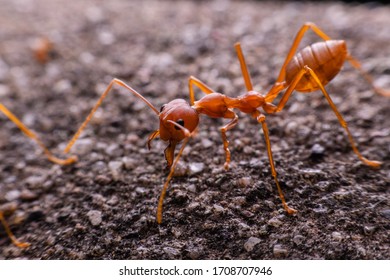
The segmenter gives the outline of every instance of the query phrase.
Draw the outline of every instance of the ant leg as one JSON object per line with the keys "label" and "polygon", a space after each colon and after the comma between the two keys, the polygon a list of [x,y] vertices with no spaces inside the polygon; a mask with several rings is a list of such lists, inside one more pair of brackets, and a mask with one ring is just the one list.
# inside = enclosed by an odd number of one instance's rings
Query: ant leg
{"label": "ant leg", "polygon": [[70,156],[69,158],[65,159],[61,159],[53,155],[40,139],[36,134],[29,129],[11,112],[2,104],[0,102],[0,111],[12,121],[25,135],[36,142],[43,151],[47,158],[51,161],[57,164],[64,165],[72,164],[73,163],[77,161],[77,157],[75,156]]}
{"label": "ant leg", "polygon": [[347,123],[342,116],[335,105],[319,79],[313,70],[309,66],[305,66],[296,76],[293,81],[284,94],[282,98],[275,111],[278,112],[282,110],[291,94],[302,77],[306,73],[310,74],[313,79],[315,80],[328,102],[333,111],[338,119],[338,120],[341,125],[345,130],[347,132],[348,138],[353,150],[360,160],[367,165],[374,167],[379,167],[382,163],[378,161],[372,161],[362,156],[358,149],[353,137],[349,130]]}
{"label": "ant leg", "polygon": [[151,141],[156,138],[160,135],[159,129],[157,129],[157,130],[151,133],[148,138],[147,144],[149,151],[151,148]]}
{"label": "ant leg", "polygon": [[279,196],[282,202],[282,204],[284,208],[288,214],[293,214],[297,212],[298,211],[294,209],[289,207],[286,202],[284,196],[277,178],[277,175],[274,163],[271,147],[269,136],[268,128],[266,123],[265,120],[265,116],[258,111],[256,111],[252,116],[256,118],[259,123],[261,123],[264,134],[265,141],[266,143],[268,156],[271,168],[272,175],[276,184]]}
{"label": "ant leg", "polygon": [[326,34],[315,24],[311,22],[306,22],[300,29],[297,33],[292,45],[284,62],[279,75],[277,79],[276,84],[282,82],[285,78],[285,69],[287,65],[293,57],[305,33],[310,29],[325,41],[330,40],[332,39]]}
{"label": "ant leg", "polygon": [[11,240],[14,245],[21,248],[25,248],[29,246],[31,245],[28,243],[18,241],[17,239],[12,232],[9,227],[6,221],[5,220],[4,216],[3,211],[0,211],[0,221],[4,228],[7,234]]}
{"label": "ant leg", "polygon": [[157,213],[156,218],[158,224],[161,224],[162,220],[162,215],[163,203],[169,183],[172,178],[177,164],[183,152],[183,151],[189,140],[192,135],[192,133],[187,129],[174,121],[168,120],[168,122],[169,122],[180,128],[184,133],[185,134],[185,138],[177,155],[174,160],[172,165],[171,166],[170,171],[165,182],[159,198],[157,209]]}
{"label": "ant leg", "polygon": [[226,133],[227,131],[233,128],[237,125],[238,121],[238,117],[234,112],[229,109],[225,114],[223,117],[232,119],[232,121],[220,128],[221,133],[223,142],[224,150],[225,150],[226,160],[224,164],[224,169],[227,170],[229,169],[229,164],[231,160],[231,154],[229,148],[228,149],[229,141],[227,140]]}
{"label": "ant leg", "polygon": [[388,97],[390,97],[390,90],[385,90],[374,85],[373,79],[367,72],[362,69],[361,64],[359,61],[350,55],[348,53],[347,58],[348,62],[357,70],[360,72],[360,73],[364,78],[378,94]]}
{"label": "ant leg", "polygon": [[267,96],[266,101],[268,102],[272,102],[282,90],[286,88],[286,84],[284,83],[286,72],[286,66],[294,56],[301,41],[305,33],[310,29],[315,33],[321,38],[326,41],[332,39],[328,35],[323,32],[318,26],[311,22],[306,22],[300,29],[297,33],[292,45],[287,55],[279,73],[279,75],[275,83],[272,87]]}
{"label": "ant leg", "polygon": [[192,87],[196,86],[203,92],[206,94],[209,94],[215,92],[215,91],[211,89],[211,88],[201,81],[195,77],[191,75],[188,81],[189,90],[190,100],[190,105],[193,106],[195,101],[194,88]]}
{"label": "ant leg", "polygon": [[145,98],[139,93],[135,90],[122,81],[118,79],[114,78],[110,83],[91,111],[76,133],[73,137],[69,142],[64,150],[65,153],[68,153],[71,148],[80,135],[83,130],[84,130],[86,126],[93,116],[93,115],[106,97],[110,91],[113,85],[116,84],[127,89],[128,90],[135,96],[143,101],[154,111],[156,115],[159,115],[159,111]]}
{"label": "ant leg", "polygon": [[242,51],[240,42],[237,42],[234,46],[239,60],[242,73],[243,77],[245,82],[246,88],[248,92],[253,90],[253,86],[251,80],[251,79],[245,59]]}

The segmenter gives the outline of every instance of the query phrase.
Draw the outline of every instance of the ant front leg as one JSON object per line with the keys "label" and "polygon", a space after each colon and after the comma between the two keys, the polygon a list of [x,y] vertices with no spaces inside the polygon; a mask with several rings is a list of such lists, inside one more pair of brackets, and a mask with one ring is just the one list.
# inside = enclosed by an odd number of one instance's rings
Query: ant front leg
{"label": "ant front leg", "polygon": [[173,161],[173,162],[170,168],[170,171],[165,182],[162,190],[160,196],[158,203],[156,219],[158,224],[162,223],[163,204],[167,189],[168,189],[169,183],[173,176],[175,169],[180,158],[190,138],[194,133],[195,132],[192,133],[187,129],[181,125],[176,122],[170,120],[166,121],[176,126],[177,127],[181,130],[182,130],[185,135],[185,138],[177,155]]}
{"label": "ant front leg", "polygon": [[[116,84],[127,89],[128,90],[136,97],[140,99],[146,103],[155,113],[158,117],[159,111],[145,98],[139,93],[135,90],[122,81],[118,79],[114,78],[110,83],[99,99],[95,105],[92,109],[90,113],[80,127],[73,137],[69,142],[64,150],[65,153],[69,152],[69,151],[79,137],[81,133],[92,118],[94,114],[108,94],[114,85]],[[154,138],[158,136],[158,132],[156,131],[149,137],[148,142],[149,147],[150,145],[150,141]]]}
{"label": "ant front leg", "polygon": [[226,132],[236,126],[238,122],[238,117],[230,108],[225,114],[223,117],[226,118],[230,118],[233,120],[221,128],[220,129],[223,142],[224,149],[226,157],[226,160],[224,164],[224,169],[227,170],[229,169],[229,165],[231,160],[231,154],[229,148],[228,149],[229,142],[227,139]]}
{"label": "ant front leg", "polygon": [[190,76],[188,83],[190,99],[190,105],[193,106],[195,101],[194,86],[197,86],[200,90],[206,94],[210,94],[216,92],[203,82],[197,78],[193,76]]}
{"label": "ant front leg", "polygon": [[327,100],[330,106],[338,119],[339,122],[346,132],[348,136],[348,138],[353,150],[360,160],[367,165],[374,167],[379,167],[382,163],[378,161],[373,161],[369,160],[363,156],[361,154],[358,149],[353,137],[348,127],[347,123],[342,116],[333,102],[330,96],[322,84],[320,80],[314,71],[308,66],[304,66],[304,67],[295,77],[292,82],[287,89],[276,108],[274,112],[278,112],[282,110],[294,90],[296,86],[305,74],[309,74],[315,81],[318,85],[323,94]]}
{"label": "ant front leg", "polygon": [[73,163],[77,161],[77,157],[75,156],[70,156],[69,158],[65,159],[61,159],[53,155],[36,134],[29,129],[10,111],[2,104],[0,102],[0,111],[12,121],[25,135],[37,143],[40,148],[41,148],[48,159],[54,163],[61,165],[68,165]]}
{"label": "ant front leg", "polygon": [[25,248],[29,246],[30,246],[30,244],[25,242],[21,242],[17,240],[17,239],[12,232],[9,227],[7,222],[6,221],[4,217],[4,215],[3,211],[0,211],[0,221],[4,228],[7,234],[11,240],[14,245],[21,248]]}
{"label": "ant front leg", "polygon": [[266,123],[265,120],[266,120],[265,116],[258,111],[254,111],[256,112],[251,115],[260,123],[261,123],[264,134],[264,136],[266,144],[268,156],[271,168],[272,175],[276,184],[279,196],[282,202],[282,204],[284,208],[288,214],[293,214],[297,212],[298,211],[294,209],[289,207],[286,202],[284,196],[277,178],[277,175],[273,158],[270,141],[269,136],[268,128]]}

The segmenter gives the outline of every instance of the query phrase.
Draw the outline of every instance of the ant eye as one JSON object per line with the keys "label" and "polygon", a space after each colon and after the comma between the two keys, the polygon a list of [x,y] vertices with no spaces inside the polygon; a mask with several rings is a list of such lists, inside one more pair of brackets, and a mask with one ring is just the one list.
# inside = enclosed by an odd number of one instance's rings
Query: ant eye
{"label": "ant eye", "polygon": [[[182,119],[180,119],[175,122],[182,126],[184,127],[184,120]],[[175,129],[177,130],[181,130],[180,129],[179,127],[175,125]]]}
{"label": "ant eye", "polygon": [[162,112],[165,106],[164,104],[160,109],[160,114]]}

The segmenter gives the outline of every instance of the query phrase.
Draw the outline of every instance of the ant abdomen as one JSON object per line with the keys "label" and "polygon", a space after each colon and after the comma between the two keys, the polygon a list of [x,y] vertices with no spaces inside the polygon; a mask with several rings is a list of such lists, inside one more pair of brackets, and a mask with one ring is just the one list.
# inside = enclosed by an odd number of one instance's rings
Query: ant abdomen
{"label": "ant abdomen", "polygon": [[178,126],[168,121],[172,121],[187,129],[191,132],[195,130],[198,125],[199,121],[199,115],[197,111],[190,106],[188,102],[183,99],[176,99],[162,106],[160,114],[159,113],[160,125],[159,131],[160,133],[160,138],[165,141],[172,141],[179,142],[185,138],[184,131]]}
{"label": "ant abdomen", "polygon": [[[340,71],[345,61],[348,54],[345,41],[341,40],[329,40],[324,42],[319,42],[306,47],[296,54],[291,60],[286,67],[286,82],[290,84],[299,72],[301,70],[306,66],[310,67],[317,75],[323,85],[325,85],[335,77]],[[314,80],[310,74],[307,74],[302,77],[295,89],[301,92],[311,92],[319,89],[318,83]]]}

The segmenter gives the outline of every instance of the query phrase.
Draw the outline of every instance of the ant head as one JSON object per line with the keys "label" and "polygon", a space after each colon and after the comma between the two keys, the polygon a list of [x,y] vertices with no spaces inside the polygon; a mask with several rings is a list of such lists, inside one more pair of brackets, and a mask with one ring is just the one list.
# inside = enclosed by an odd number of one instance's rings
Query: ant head
{"label": "ant head", "polygon": [[167,120],[173,121],[186,128],[191,132],[195,130],[198,125],[199,121],[199,117],[198,112],[189,105],[185,100],[181,99],[175,99],[161,107],[159,116],[160,120],[160,126],[159,130],[160,134],[160,138],[165,141],[175,141],[179,142],[185,138],[184,131],[183,133],[182,129]]}

